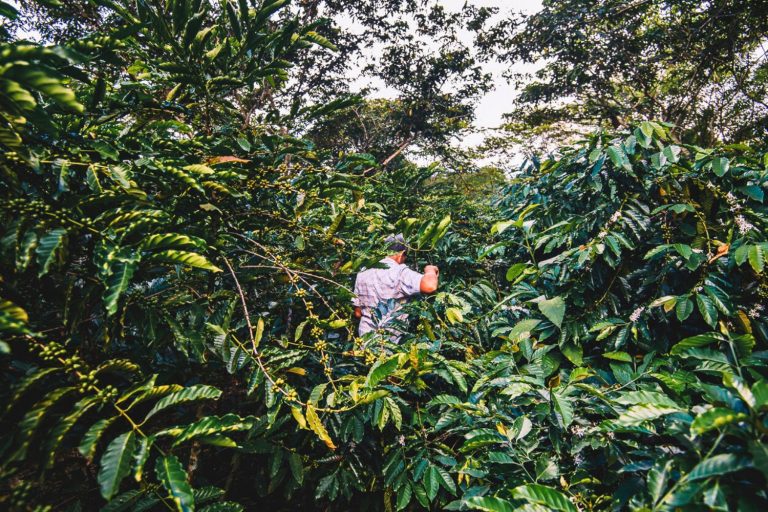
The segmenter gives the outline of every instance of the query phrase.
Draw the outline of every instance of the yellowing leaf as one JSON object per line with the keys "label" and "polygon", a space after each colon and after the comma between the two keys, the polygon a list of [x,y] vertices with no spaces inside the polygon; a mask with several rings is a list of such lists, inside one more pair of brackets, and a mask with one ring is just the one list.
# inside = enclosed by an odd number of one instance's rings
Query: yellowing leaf
{"label": "yellowing leaf", "polygon": [[463,316],[461,310],[455,307],[451,307],[446,309],[446,317],[451,324],[461,323],[464,321]]}
{"label": "yellowing leaf", "polygon": [[322,423],[315,409],[311,404],[307,404],[306,413],[306,418],[310,428],[311,428],[326,445],[330,449],[335,451],[336,447]]}
{"label": "yellowing leaf", "polygon": [[253,338],[253,343],[256,349],[258,347],[260,342],[263,336],[265,325],[263,318],[258,318],[257,324]]}
{"label": "yellowing leaf", "polygon": [[302,411],[300,407],[292,407],[291,410],[292,415],[298,424],[301,429],[308,429],[306,420]]}

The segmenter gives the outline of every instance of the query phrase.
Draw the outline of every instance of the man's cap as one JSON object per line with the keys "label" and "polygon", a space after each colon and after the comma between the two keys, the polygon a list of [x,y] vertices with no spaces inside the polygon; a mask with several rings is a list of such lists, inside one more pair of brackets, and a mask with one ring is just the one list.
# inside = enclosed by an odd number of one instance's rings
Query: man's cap
{"label": "man's cap", "polygon": [[393,252],[398,252],[407,251],[407,247],[406,242],[404,236],[400,233],[388,236],[385,241],[388,245],[388,249]]}

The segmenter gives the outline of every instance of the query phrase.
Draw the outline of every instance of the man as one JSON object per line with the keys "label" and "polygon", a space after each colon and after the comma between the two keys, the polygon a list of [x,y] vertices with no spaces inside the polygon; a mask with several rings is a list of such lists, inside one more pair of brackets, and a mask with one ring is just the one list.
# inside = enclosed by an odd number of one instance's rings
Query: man
{"label": "man", "polygon": [[[406,257],[407,248],[402,234],[387,237],[389,248],[392,253],[380,261],[386,268],[375,268],[362,271],[357,276],[354,289],[355,297],[352,302],[355,307],[355,315],[360,321],[358,332],[360,336],[379,328],[388,327],[388,331],[394,334],[393,341],[398,339],[400,333],[394,332],[393,326],[389,325],[391,320],[398,316],[389,312],[384,319],[375,319],[373,315],[374,310],[382,303],[387,303],[391,298],[401,304],[409,297],[420,294],[431,294],[437,290],[439,270],[437,266],[429,265],[425,266],[423,274],[413,271],[404,264]],[[399,319],[403,319],[404,315],[399,315]]]}

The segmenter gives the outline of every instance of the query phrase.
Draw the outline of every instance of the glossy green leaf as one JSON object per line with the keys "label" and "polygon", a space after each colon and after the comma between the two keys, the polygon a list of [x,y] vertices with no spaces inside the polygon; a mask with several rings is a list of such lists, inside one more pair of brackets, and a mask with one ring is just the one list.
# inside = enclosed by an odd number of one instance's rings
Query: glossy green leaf
{"label": "glossy green leaf", "polygon": [[555,298],[539,301],[537,304],[540,310],[544,316],[559,328],[562,326],[562,322],[564,318],[566,307],[564,299],[561,297],[553,297]]}
{"label": "glossy green leaf", "polygon": [[221,391],[214,387],[206,385],[194,385],[170,394],[160,399],[146,415],[144,421],[147,421],[157,413],[171,406],[192,401],[211,399],[216,401],[221,395]]}
{"label": "glossy green leaf", "polygon": [[392,357],[390,358],[377,361],[371,368],[366,379],[366,385],[369,387],[374,387],[382,380],[393,373],[398,367],[398,357]]}
{"label": "glossy green leaf", "polygon": [[513,512],[515,509],[511,503],[504,499],[495,497],[483,496],[484,497],[475,496],[466,499],[467,506],[472,510],[478,510],[486,512]]}
{"label": "glossy green leaf", "polygon": [[163,486],[169,493],[179,512],[190,512],[194,511],[194,496],[185,471],[178,458],[174,455],[167,455],[158,457],[155,468],[156,476]]}
{"label": "glossy green leaf", "polygon": [[62,250],[64,243],[66,233],[66,229],[62,228],[57,228],[50,231],[45,235],[41,237],[35,250],[37,255],[37,261],[40,268],[39,273],[40,276],[47,274],[50,269],[52,264],[56,261],[58,253]]}
{"label": "glossy green leaf", "polygon": [[128,475],[136,446],[136,439],[133,431],[128,431],[112,440],[100,460],[99,467],[99,471],[97,479],[99,484],[101,494],[105,499],[109,500],[118,492],[121,481]]}
{"label": "glossy green leaf", "polygon": [[707,324],[714,328],[717,324],[718,313],[711,299],[704,295],[698,294],[696,296],[696,302],[700,313]]}
{"label": "glossy green leaf", "polygon": [[716,342],[724,341],[723,337],[716,333],[707,333],[686,338],[674,345],[670,351],[671,354],[677,355],[682,353],[689,348],[700,347],[706,346]]}
{"label": "glossy green leaf", "polygon": [[520,499],[539,504],[544,505],[553,510],[565,512],[577,512],[576,506],[562,493],[552,488],[537,484],[528,484],[512,489],[513,498]]}
{"label": "glossy green leaf", "polygon": [[719,454],[711,457],[702,461],[694,467],[687,476],[689,481],[693,481],[729,473],[742,470],[751,466],[748,459],[734,454]]}
{"label": "glossy green leaf", "polygon": [[220,268],[214,265],[205,257],[197,253],[187,251],[172,249],[167,249],[152,253],[151,260],[167,263],[183,265],[190,267],[198,268],[215,272],[222,272]]}
{"label": "glossy green leaf", "polygon": [[104,306],[109,317],[117,312],[118,302],[123,294],[127,290],[137,266],[135,261],[116,261],[110,266],[111,274],[106,283],[106,290],[103,297]]}

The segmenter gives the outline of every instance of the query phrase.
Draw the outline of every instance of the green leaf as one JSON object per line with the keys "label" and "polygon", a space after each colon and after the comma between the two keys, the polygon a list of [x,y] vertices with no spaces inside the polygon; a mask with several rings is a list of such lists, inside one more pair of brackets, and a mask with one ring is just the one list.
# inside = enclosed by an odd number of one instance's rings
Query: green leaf
{"label": "green leaf", "polygon": [[237,143],[244,151],[249,152],[251,149],[251,145],[249,141],[246,138],[242,137],[238,137],[236,140]]}
{"label": "green leaf", "polygon": [[10,20],[15,20],[18,16],[18,11],[14,7],[10,5],[5,2],[0,2],[0,15]]}
{"label": "green leaf", "polygon": [[39,273],[39,277],[47,274],[51,265],[55,262],[56,258],[62,247],[67,230],[63,228],[57,228],[50,231],[45,235],[39,239],[39,243],[35,250],[37,257],[37,261],[40,268]]}
{"label": "green leaf", "polygon": [[664,406],[659,406],[648,404],[642,404],[630,407],[626,412],[622,413],[616,421],[619,425],[628,426],[638,425],[644,422],[653,420],[672,413],[680,412],[679,408]]}
{"label": "green leaf", "polygon": [[756,344],[755,337],[751,334],[744,334],[740,335],[731,337],[731,341],[734,346],[739,357],[747,357],[751,355],[752,351]]}
{"label": "green leaf", "polygon": [[155,261],[159,261],[167,263],[176,264],[207,270],[214,272],[221,272],[222,270],[214,265],[205,257],[197,253],[186,251],[171,249],[158,252],[152,254],[151,259]]}
{"label": "green leaf", "polygon": [[673,460],[668,460],[664,461],[658,461],[649,471],[647,477],[647,487],[652,499],[652,503],[655,504],[660,500],[667,485],[673,464]]}
{"label": "green leaf", "polygon": [[123,512],[136,510],[137,502],[145,495],[145,491],[141,490],[129,490],[114,497],[111,501],[101,508],[99,512]]}
{"label": "green leaf", "polygon": [[576,506],[571,503],[567,496],[560,492],[549,487],[537,484],[528,484],[512,489],[512,496],[517,499],[521,499],[546,506],[553,510],[565,512],[578,512]]}
{"label": "green leaf", "polygon": [[506,280],[509,282],[514,282],[525,270],[529,265],[525,263],[518,263],[511,266],[506,273]]}
{"label": "green leaf", "polygon": [[145,422],[158,412],[168,407],[182,403],[199,400],[208,399],[218,399],[221,395],[221,391],[213,386],[203,385],[194,385],[170,394],[159,400],[147,414],[144,420]]}
{"label": "green leaf", "polygon": [[149,251],[153,250],[173,248],[177,249],[190,248],[204,248],[206,245],[204,241],[186,235],[175,233],[164,233],[162,234],[154,234],[145,239],[141,244],[141,249]]}
{"label": "green leaf", "polygon": [[501,221],[497,222],[491,227],[490,234],[492,235],[497,234],[501,234],[505,231],[510,227],[515,225],[517,223],[511,219],[507,221]]}
{"label": "green leaf", "polygon": [[702,434],[713,429],[720,428],[734,422],[743,420],[749,417],[746,414],[737,412],[727,408],[715,407],[700,414],[695,418],[691,425],[691,431],[698,435]]}
{"label": "green leaf", "polygon": [[252,343],[254,348],[258,348],[259,345],[263,337],[265,327],[265,323],[263,318],[259,317],[253,337]]}
{"label": "green leaf", "polygon": [[464,500],[470,509],[483,511],[486,512],[513,512],[515,509],[510,502],[501,498],[493,497],[486,497],[474,496]]}
{"label": "green leaf", "polygon": [[755,399],[755,408],[760,409],[768,405],[768,381],[763,380],[759,380],[753,384],[751,390],[753,395]]}
{"label": "green leaf", "polygon": [[679,155],[681,151],[680,147],[675,145],[671,145],[664,148],[663,153],[670,162],[675,163],[679,162]]}
{"label": "green leaf", "polygon": [[115,415],[114,417],[101,419],[92,425],[88,430],[82,439],[78,449],[81,454],[89,460],[93,458],[96,452],[97,445],[100,439],[108,427],[120,417]]}
{"label": "green leaf", "polygon": [[742,265],[747,261],[748,251],[751,246],[749,245],[741,245],[733,252],[733,256],[734,260],[738,265]]}
{"label": "green leaf", "polygon": [[366,386],[370,387],[374,387],[382,380],[394,372],[398,367],[398,357],[395,356],[388,359],[380,359],[372,366],[366,380]]}
{"label": "green leaf", "polygon": [[121,296],[127,289],[137,266],[135,261],[116,261],[110,266],[111,274],[106,283],[106,290],[103,297],[103,301],[108,316],[114,315],[117,311],[119,300]]}
{"label": "green leaf", "polygon": [[574,416],[573,407],[569,398],[556,393],[552,393],[552,398],[555,412],[557,413],[557,417],[561,428],[566,429],[572,423]]}
{"label": "green leaf", "polygon": [[686,320],[694,310],[694,304],[690,299],[686,298],[682,300],[678,300],[675,309],[676,316],[678,321],[682,322]]}
{"label": "green leaf", "polygon": [[407,507],[411,500],[413,493],[412,487],[410,483],[406,483],[406,484],[402,486],[398,492],[396,504],[396,509],[399,511],[403,510]]}
{"label": "green leaf", "polygon": [[59,446],[62,441],[78,421],[90,408],[101,403],[99,396],[92,395],[84,398],[78,401],[71,412],[59,421],[55,428],[48,434],[48,442],[46,448],[48,455],[48,459],[46,462],[46,469],[54,468],[55,457]]}
{"label": "green leaf", "polygon": [[632,363],[633,359],[631,355],[625,352],[618,351],[616,352],[606,352],[602,354],[602,356],[609,359],[621,361],[628,362]]}
{"label": "green leaf", "polygon": [[758,441],[752,441],[749,445],[749,450],[752,456],[754,467],[761,471],[766,478],[768,478],[768,445]]}
{"label": "green leaf", "polygon": [[176,505],[179,512],[192,512],[194,509],[194,497],[192,489],[188,482],[188,478],[178,458],[174,455],[166,455],[158,458],[155,468],[156,474],[158,479],[169,493],[171,497]]}
{"label": "green leaf", "polygon": [[678,355],[690,348],[696,348],[706,346],[714,342],[726,341],[723,337],[717,333],[712,332],[689,337],[682,340],[672,347],[670,353],[674,355]]}
{"label": "green leaf", "polygon": [[726,386],[736,390],[739,395],[744,401],[750,409],[754,409],[757,405],[757,401],[751,390],[747,385],[743,378],[732,374],[723,372],[723,382]]}
{"label": "green leaf", "polygon": [[498,433],[492,432],[494,433],[483,434],[477,435],[469,439],[462,445],[461,450],[463,452],[467,452],[472,451],[478,448],[494,444],[499,444],[505,441]]}
{"label": "green leaf", "polygon": [[100,488],[101,495],[106,499],[109,500],[118,492],[120,483],[123,479],[130,471],[131,464],[135,447],[135,436],[133,431],[131,430],[115,438],[108,446],[100,461],[100,468],[97,478]]}
{"label": "green leaf", "polygon": [[701,294],[697,294],[696,297],[697,306],[705,322],[709,325],[714,328],[717,324],[718,312],[712,301],[706,296]]}
{"label": "green leaf", "polygon": [[295,452],[290,452],[288,455],[288,461],[290,470],[293,477],[296,482],[300,485],[303,483],[304,475],[304,469],[301,456]]}
{"label": "green leaf", "polygon": [[566,307],[565,302],[562,297],[555,297],[551,299],[538,301],[537,305],[544,316],[559,328],[561,328],[565,313]]}
{"label": "green leaf", "polygon": [[254,18],[254,25],[258,27],[262,25],[272,14],[287,4],[291,0],[279,0],[271,2],[266,2],[262,3],[262,8],[258,12]]}
{"label": "green leaf", "polygon": [[143,477],[143,469],[149,457],[151,448],[154,441],[154,436],[140,438],[138,449],[135,451],[133,465],[133,471],[135,482],[141,482]]}
{"label": "green leaf", "polygon": [[47,416],[50,411],[64,398],[77,390],[72,386],[59,386],[50,391],[30,409],[26,413],[19,423],[18,428],[20,432],[20,438],[16,443],[18,446],[16,451],[12,458],[18,460],[24,459],[27,451],[41,423]]}
{"label": "green leaf", "polygon": [[511,341],[516,342],[529,338],[531,333],[541,322],[541,320],[528,318],[520,321],[510,330],[507,336]]}
{"label": "green leaf", "polygon": [[704,460],[695,466],[687,476],[688,481],[694,481],[702,479],[725,474],[741,470],[752,466],[751,465],[748,458],[731,453],[716,455]]}
{"label": "green leaf", "polygon": [[439,482],[441,487],[452,494],[456,495],[456,484],[450,474],[444,469],[439,466],[432,466],[437,472],[437,478]]}
{"label": "green leaf", "polygon": [[526,383],[519,382],[515,382],[504,388],[501,392],[508,400],[512,400],[530,391],[533,389],[531,385]]}
{"label": "green leaf", "polygon": [[763,271],[765,264],[765,257],[764,252],[762,246],[758,245],[749,246],[748,253],[748,259],[751,266],[757,274]]}
{"label": "green leaf", "polygon": [[[7,334],[28,334],[30,331],[28,325],[28,317],[26,311],[10,301],[4,300],[0,298],[0,333]],[[30,377],[33,381],[36,375],[42,372],[35,371],[29,376],[24,378],[17,388],[17,395],[27,388],[22,383],[29,383]],[[17,396],[8,402],[7,407],[10,408],[16,401]],[[54,369],[43,371],[59,371]],[[10,352],[10,347],[6,352]]]}
{"label": "green leaf", "polygon": [[439,490],[441,477],[436,466],[431,463],[424,474],[422,481],[428,497],[430,501],[434,500]]}
{"label": "green leaf", "polygon": [[730,316],[732,313],[729,303],[729,297],[721,290],[713,286],[705,285],[704,290],[707,296],[721,313],[726,316]]}
{"label": "green leaf", "polygon": [[113,146],[108,143],[100,140],[93,142],[93,146],[95,150],[99,153],[102,158],[117,161],[119,160],[119,153]]}
{"label": "green leaf", "polygon": [[625,165],[625,161],[626,157],[623,150],[619,147],[615,146],[611,146],[607,148],[607,153],[611,160],[613,164],[616,168],[623,168]]}
{"label": "green leaf", "polygon": [[326,38],[314,31],[309,31],[303,35],[304,38],[318,45],[330,50],[334,51],[338,51],[338,48]]}
{"label": "green leaf", "polygon": [[172,446],[177,446],[191,439],[210,435],[248,430],[253,427],[253,420],[248,418],[242,418],[238,415],[231,413],[221,416],[211,416],[205,417],[185,427],[179,433],[173,432],[175,438]]}
{"label": "green leaf", "polygon": [[615,402],[626,405],[648,404],[650,405],[670,407],[675,408],[679,408],[679,405],[665,394],[660,392],[640,390],[641,391],[632,391],[623,393],[615,399]]}
{"label": "green leaf", "polygon": [[724,157],[719,157],[712,160],[712,169],[715,174],[719,177],[724,176],[728,172],[729,168],[729,164],[730,164],[728,159]]}
{"label": "green leaf", "polygon": [[654,127],[651,123],[647,121],[643,121],[640,125],[640,129],[643,135],[644,135],[648,138],[652,137],[654,133]]}

